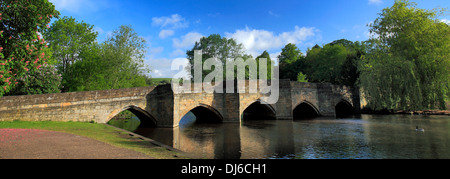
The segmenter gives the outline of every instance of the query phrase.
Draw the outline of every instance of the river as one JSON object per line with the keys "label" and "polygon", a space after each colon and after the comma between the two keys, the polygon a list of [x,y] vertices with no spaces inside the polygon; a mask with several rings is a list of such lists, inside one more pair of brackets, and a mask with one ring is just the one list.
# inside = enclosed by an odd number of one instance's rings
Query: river
{"label": "river", "polygon": [[[396,115],[360,115],[362,116],[339,119],[322,117],[311,120],[284,121],[278,120],[245,121],[240,124],[233,123],[211,124],[198,124],[187,122],[174,129],[159,128],[153,129],[139,129],[135,132],[201,158],[231,159],[355,159],[450,159],[450,116]],[[415,131],[416,126],[423,128],[424,132]]]}

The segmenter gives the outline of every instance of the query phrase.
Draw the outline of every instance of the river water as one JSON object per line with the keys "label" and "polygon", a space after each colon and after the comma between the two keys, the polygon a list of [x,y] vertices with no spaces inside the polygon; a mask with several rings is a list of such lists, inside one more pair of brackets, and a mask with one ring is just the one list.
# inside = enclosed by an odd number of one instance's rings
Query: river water
{"label": "river water", "polygon": [[[212,124],[180,124],[180,128],[170,129],[145,129],[135,131],[138,133],[201,158],[232,159],[275,159],[284,158],[289,159],[293,158],[298,159],[403,159],[450,159],[450,116],[396,115],[361,115],[361,116],[341,119],[329,118],[316,118],[312,120],[282,121],[273,120],[253,121],[246,121],[239,124],[234,123]],[[419,132],[415,130],[416,126],[424,128],[426,132]]]}

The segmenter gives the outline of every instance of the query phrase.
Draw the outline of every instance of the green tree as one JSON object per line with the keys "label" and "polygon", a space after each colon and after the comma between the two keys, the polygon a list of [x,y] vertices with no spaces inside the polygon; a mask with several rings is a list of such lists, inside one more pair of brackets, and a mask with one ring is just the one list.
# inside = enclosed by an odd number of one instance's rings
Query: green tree
{"label": "green tree", "polygon": [[355,86],[359,78],[360,74],[358,68],[359,63],[361,62],[361,58],[366,54],[366,44],[358,41],[354,42],[349,41],[344,39],[345,41],[344,43],[340,43],[339,40],[333,42],[341,44],[347,48],[347,55],[346,60],[343,65],[341,69],[341,73],[340,82],[341,85]]}
{"label": "green tree", "polygon": [[341,73],[342,67],[345,62],[347,58],[347,54],[348,54],[347,50],[343,45],[339,44],[334,45],[328,44],[320,48],[309,49],[306,59],[308,66],[307,74],[309,78],[312,82],[327,82],[335,84],[341,84]]}
{"label": "green tree", "polygon": [[3,0],[0,3],[0,87],[0,97],[12,89],[13,89],[16,84],[18,78],[22,77],[30,70],[39,69],[47,60],[48,54],[45,53],[46,43],[44,39],[38,34],[47,28],[47,24],[51,21],[52,17],[58,16],[59,12],[55,9],[54,5],[47,0],[31,1]]}
{"label": "green tree", "polygon": [[365,52],[365,46],[359,42],[353,42],[345,39],[341,39],[332,42],[323,46],[323,48],[317,45],[313,48],[309,49],[306,58],[306,66],[304,71],[312,82],[327,82],[340,85],[346,85],[353,86],[356,82],[359,77],[359,73],[357,68],[359,62],[361,58]]}
{"label": "green tree", "polygon": [[141,37],[129,26],[122,25],[112,33],[104,43],[100,44],[94,44],[83,47],[79,55],[80,59],[70,66],[68,70],[73,77],[71,78],[63,76],[65,86],[71,91],[103,90],[110,89],[115,89],[135,87],[146,86],[146,75],[149,71],[148,66],[144,64],[144,60],[147,48],[145,39]]}
{"label": "green tree", "polygon": [[[264,52],[255,59],[256,60],[257,68],[257,78],[260,79],[271,79],[271,71],[273,63],[273,62],[270,57],[270,54],[265,50]],[[260,58],[265,58],[267,61],[267,77],[262,77],[260,78],[259,74],[260,68],[259,70],[260,66],[259,68],[260,60]]]}
{"label": "green tree", "polygon": [[105,68],[108,62],[108,61],[102,59],[103,52],[101,44],[93,44],[88,46],[83,47],[79,55],[80,59],[70,66],[68,67],[68,71],[70,71],[71,77],[66,72],[63,76],[63,84],[67,91],[77,91],[100,90],[109,88],[106,83],[105,75],[107,75]]}
{"label": "green tree", "polygon": [[[244,48],[242,44],[238,44],[234,39],[230,38],[222,37],[218,34],[213,34],[209,36],[200,38],[200,41],[196,42],[192,49],[187,51],[187,58],[190,64],[187,70],[191,70],[191,75],[194,75],[194,50],[202,50],[202,65],[208,58],[215,58],[224,66],[221,68],[226,69],[226,59],[235,59],[239,57],[245,60],[252,56],[244,54]],[[202,70],[202,79],[211,72],[215,70],[214,68],[210,70]],[[226,70],[223,70],[224,79],[225,78]]]}
{"label": "green tree", "polygon": [[295,44],[289,43],[282,50],[282,51],[278,57],[279,61],[280,73],[280,78],[283,79],[289,79],[296,82],[298,73],[303,69],[304,64],[304,60],[302,52],[300,50]]}
{"label": "green tree", "polygon": [[307,77],[306,75],[301,72],[299,72],[297,76],[297,82],[308,82]]}
{"label": "green tree", "polygon": [[446,108],[445,101],[449,95],[450,63],[448,54],[450,54],[450,27],[446,24],[439,21],[438,16],[446,11],[442,9],[427,10],[417,8],[415,3],[404,0],[400,1],[396,1],[392,7],[383,9],[381,14],[370,26],[370,32],[378,35],[369,41],[368,53],[361,64],[360,86],[363,88],[369,107],[376,110],[381,109],[398,110],[396,109],[410,110],[433,109],[437,107],[442,109]]}
{"label": "green tree", "polygon": [[31,69],[25,73],[25,75],[17,79],[15,87],[9,92],[5,95],[26,95],[41,94],[56,93],[60,93],[61,83],[61,78],[62,80],[61,74],[59,74],[54,66],[49,64],[44,64],[35,68]]}
{"label": "green tree", "polygon": [[131,26],[127,25],[121,25],[117,30],[113,31],[112,36],[108,38],[104,44],[104,54],[103,58],[108,59],[108,65],[106,69],[108,70],[108,77],[111,84],[112,89],[146,86],[145,79],[145,75],[150,72],[148,66],[144,63],[145,55],[147,52],[146,40],[138,35]]}
{"label": "green tree", "polygon": [[80,60],[80,55],[83,47],[88,46],[95,43],[98,33],[93,30],[93,25],[90,25],[84,22],[78,22],[74,18],[65,16],[65,17],[59,19],[52,24],[43,34],[47,38],[49,45],[54,51],[53,55],[57,62],[56,66],[60,73],[64,74],[65,78],[71,78],[72,74],[68,74],[69,65],[74,64],[77,60]]}

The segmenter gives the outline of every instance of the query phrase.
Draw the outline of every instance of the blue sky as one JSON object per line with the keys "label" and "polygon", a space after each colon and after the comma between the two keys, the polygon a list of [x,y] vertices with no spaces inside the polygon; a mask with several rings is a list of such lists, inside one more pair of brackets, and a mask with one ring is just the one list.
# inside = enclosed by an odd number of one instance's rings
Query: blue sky
{"label": "blue sky", "polygon": [[[244,45],[248,53],[255,57],[266,50],[270,53],[272,57],[276,57],[287,43],[295,43],[305,54],[308,47],[312,47],[316,44],[322,45],[343,38],[353,41],[363,41],[368,39],[370,35],[366,25],[376,19],[383,8],[392,6],[395,0],[256,0],[157,0],[50,0],[61,13],[61,16],[71,16],[78,20],[94,25],[95,30],[99,32],[98,42],[102,42],[110,33],[121,25],[131,25],[139,35],[147,40],[148,50],[145,61],[152,69],[151,76],[156,78],[163,77],[170,78],[179,71],[169,70],[173,60],[183,61],[186,57],[185,52],[193,47],[193,44],[203,36],[208,36],[212,34],[219,34],[225,37],[233,38]],[[449,8],[450,0],[416,0],[419,8],[430,9],[438,7]],[[450,22],[450,16],[439,17],[448,23]]]}

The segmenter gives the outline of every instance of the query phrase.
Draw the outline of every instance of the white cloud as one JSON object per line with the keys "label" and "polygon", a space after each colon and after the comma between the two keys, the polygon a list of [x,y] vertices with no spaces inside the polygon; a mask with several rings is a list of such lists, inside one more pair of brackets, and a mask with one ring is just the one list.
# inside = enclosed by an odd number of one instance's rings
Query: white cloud
{"label": "white cloud", "polygon": [[303,27],[302,28],[295,26],[294,31],[286,32],[279,34],[275,34],[271,31],[254,29],[250,29],[247,27],[241,30],[237,30],[233,33],[225,33],[227,37],[235,39],[238,43],[242,43],[249,54],[255,56],[259,55],[262,51],[267,50],[281,49],[284,46],[289,43],[298,44],[303,42],[309,38],[315,36],[317,31],[314,27],[309,28]]}
{"label": "white cloud", "polygon": [[150,48],[150,53],[153,54],[159,54],[163,52],[164,48],[165,47],[157,47],[153,48]]}
{"label": "white cloud", "polygon": [[187,70],[185,69],[189,66],[189,62],[187,58],[175,58],[177,59],[173,59],[171,63],[171,73],[170,77],[173,78],[180,78],[184,77],[185,78],[189,78],[190,76]]}
{"label": "white cloud", "polygon": [[450,20],[446,19],[442,19],[441,22],[445,23],[449,25],[450,25]]}
{"label": "white cloud", "polygon": [[268,11],[269,15],[276,17],[279,17],[280,15],[276,13],[275,13],[272,11]]}
{"label": "white cloud", "polygon": [[197,32],[189,32],[189,33],[181,37],[181,40],[177,38],[174,38],[173,41],[173,46],[177,48],[185,48],[190,47],[194,45],[196,41],[200,41],[200,38],[204,36],[203,35]]}
{"label": "white cloud", "polygon": [[161,72],[163,71],[157,70],[153,70],[150,75],[151,75],[151,77],[155,78],[159,77],[163,77],[165,75]]}
{"label": "white cloud", "polygon": [[94,29],[92,29],[100,34],[104,34],[106,32],[100,27],[94,27]]}
{"label": "white cloud", "polygon": [[189,24],[184,18],[177,14],[174,14],[169,17],[165,16],[159,17],[153,17],[152,20],[152,25],[155,26],[159,26],[162,28],[167,28],[174,29],[185,28],[189,26]]}
{"label": "white cloud", "polygon": [[162,40],[163,39],[167,37],[172,36],[174,34],[174,30],[161,30],[159,34],[159,36]]}
{"label": "white cloud", "polygon": [[274,61],[274,65],[277,66],[278,66],[278,60],[277,60],[279,55],[281,54],[281,51],[278,51],[274,53],[269,53],[269,55],[272,61]]}
{"label": "white cloud", "polygon": [[170,55],[171,57],[184,56],[186,55],[186,51],[180,50],[182,49],[177,49],[173,51]]}
{"label": "white cloud", "polygon": [[383,0],[369,0],[369,5],[374,5],[372,4],[379,5],[383,3]]}
{"label": "white cloud", "polygon": [[[167,78],[171,78],[175,76],[177,74],[181,74],[181,76],[187,76],[187,72],[184,68],[188,65],[188,60],[185,58],[181,58],[169,59],[163,58],[161,59],[148,59],[146,60],[147,64],[149,64],[152,69],[150,73],[150,75],[154,78],[163,78],[161,77]],[[180,68],[173,70],[171,69],[173,65]]]}

